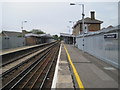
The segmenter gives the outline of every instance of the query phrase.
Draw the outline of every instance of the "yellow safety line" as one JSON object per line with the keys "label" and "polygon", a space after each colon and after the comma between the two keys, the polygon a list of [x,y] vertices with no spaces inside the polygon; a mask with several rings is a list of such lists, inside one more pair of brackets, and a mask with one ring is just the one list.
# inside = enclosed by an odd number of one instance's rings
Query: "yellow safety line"
{"label": "yellow safety line", "polygon": [[81,80],[79,75],[78,74],[78,73],[73,63],[72,62],[71,57],[70,59],[70,54],[68,53],[68,49],[67,51],[65,44],[64,47],[67,54],[70,65],[71,63],[72,69],[73,71],[76,79],[79,87],[80,89],[81,90],[85,90]]}

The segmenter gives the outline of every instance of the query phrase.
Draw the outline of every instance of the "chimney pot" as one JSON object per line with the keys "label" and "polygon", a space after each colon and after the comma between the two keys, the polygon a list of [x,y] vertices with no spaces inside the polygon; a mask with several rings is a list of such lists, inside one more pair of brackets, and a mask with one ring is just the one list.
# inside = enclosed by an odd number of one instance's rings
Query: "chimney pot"
{"label": "chimney pot", "polygon": [[95,18],[95,11],[91,11],[91,20],[94,20]]}

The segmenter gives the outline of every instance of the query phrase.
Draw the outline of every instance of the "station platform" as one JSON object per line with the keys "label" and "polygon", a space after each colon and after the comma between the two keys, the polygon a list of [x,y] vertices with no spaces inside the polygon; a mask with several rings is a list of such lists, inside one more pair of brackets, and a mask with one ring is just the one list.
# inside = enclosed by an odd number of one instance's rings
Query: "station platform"
{"label": "station platform", "polygon": [[9,53],[14,52],[28,48],[31,48],[28,46],[22,46],[24,47],[20,47],[9,49],[0,50],[0,55]]}
{"label": "station platform", "polygon": [[[87,89],[94,90],[113,90],[118,90],[118,69],[95,57],[87,53],[80,50],[72,45],[64,44],[62,44],[61,47],[60,60],[59,58],[58,70],[56,82],[56,84],[55,88],[77,88],[82,88],[81,90]],[[97,89],[94,89],[95,88]]]}
{"label": "station platform", "polygon": [[33,45],[29,46],[25,46],[14,48],[8,49],[0,50],[0,55],[8,54],[9,53],[16,52],[22,50],[31,48],[36,47],[40,45],[43,45],[47,43],[45,43],[43,44]]}

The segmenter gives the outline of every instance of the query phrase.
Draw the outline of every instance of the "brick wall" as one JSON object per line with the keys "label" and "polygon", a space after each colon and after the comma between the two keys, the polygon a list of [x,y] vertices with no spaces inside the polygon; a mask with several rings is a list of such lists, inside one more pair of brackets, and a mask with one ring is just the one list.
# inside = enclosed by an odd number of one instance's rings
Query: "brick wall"
{"label": "brick wall", "polygon": [[26,44],[29,45],[35,45],[36,43],[36,38],[34,37],[27,37],[26,40]]}
{"label": "brick wall", "polygon": [[[101,26],[100,24],[90,24],[88,27],[89,31],[96,31],[100,30]],[[79,35],[79,30],[81,35],[82,33],[82,24],[80,24],[76,26],[73,30],[73,35]]]}
{"label": "brick wall", "polygon": [[90,32],[91,31],[96,31],[100,30],[100,24],[90,24],[92,25],[88,26]]}

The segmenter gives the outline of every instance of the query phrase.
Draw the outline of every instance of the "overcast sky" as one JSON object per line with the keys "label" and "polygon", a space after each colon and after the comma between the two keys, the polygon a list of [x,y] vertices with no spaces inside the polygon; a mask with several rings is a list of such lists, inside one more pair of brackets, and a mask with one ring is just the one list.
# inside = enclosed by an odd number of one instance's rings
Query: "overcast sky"
{"label": "overcast sky", "polygon": [[[21,22],[25,20],[27,20],[27,23],[24,23],[24,29],[29,30],[36,29],[40,29],[46,32],[47,33],[54,34],[65,33],[69,33],[69,29],[66,27],[68,26],[72,27],[72,22],[70,25],[69,21],[79,21],[77,20],[81,19],[81,6],[78,5],[74,6],[70,6],[69,3],[71,2],[5,2],[4,3],[0,3],[0,13],[1,11],[0,18],[0,24],[2,24],[2,27],[0,27],[1,30],[17,31],[21,31]],[[104,22],[102,25],[102,29],[104,27],[109,27],[107,26],[112,25],[114,26],[118,25],[118,3],[116,2],[85,2],[81,4],[84,4],[85,6],[85,17],[90,17],[90,11],[95,11],[95,18]],[[77,2],[78,4],[82,2]]]}

